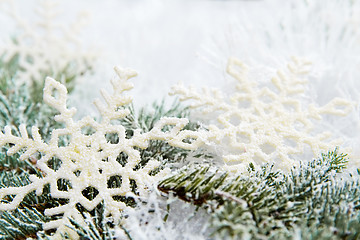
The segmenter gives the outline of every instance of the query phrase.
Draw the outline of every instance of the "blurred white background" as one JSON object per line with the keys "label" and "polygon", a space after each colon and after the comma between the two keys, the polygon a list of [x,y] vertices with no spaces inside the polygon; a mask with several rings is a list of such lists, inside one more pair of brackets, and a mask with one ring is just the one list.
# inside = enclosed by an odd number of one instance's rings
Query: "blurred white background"
{"label": "blurred white background", "polygon": [[[227,79],[224,71],[228,57],[235,56],[248,64],[263,66],[274,69],[281,68],[293,56],[305,57],[313,61],[318,78],[312,83],[318,87],[326,84],[327,88],[316,88],[327,94],[317,94],[321,103],[325,102],[335,94],[346,94],[358,99],[354,86],[358,87],[360,48],[359,28],[360,24],[360,6],[354,1],[301,1],[226,1],[216,0],[202,1],[159,0],[147,1],[143,0],[129,1],[109,0],[105,1],[91,0],[82,0],[76,1],[64,0],[58,3],[59,22],[65,25],[76,19],[77,14],[85,12],[89,15],[87,24],[80,33],[83,48],[78,51],[89,49],[97,51],[98,61],[95,67],[95,76],[90,76],[83,80],[83,94],[96,97],[99,86],[109,88],[108,79],[114,75],[112,68],[116,65],[133,68],[140,74],[134,81],[135,87],[132,93],[136,105],[142,105],[164,97],[173,85],[179,81],[183,81],[187,85],[223,87],[231,81]],[[39,0],[14,0],[15,5],[23,17],[25,21],[36,21],[36,10]],[[17,30],[12,20],[0,11],[1,40],[6,39]],[[265,74],[264,78],[271,77]]]}
{"label": "blurred white background", "polygon": [[[88,51],[96,51],[98,57],[94,69],[95,75],[86,76],[80,83],[74,103],[84,109],[90,99],[99,96],[98,91],[101,87],[110,89],[109,79],[114,75],[113,66],[131,67],[140,73],[134,81],[135,87],[131,94],[137,107],[166,97],[172,86],[181,80],[186,85],[218,87],[230,90],[233,82],[225,73],[226,62],[229,57],[235,56],[249,65],[259,69],[257,77],[259,81],[269,80],[278,68],[283,68],[292,56],[305,57],[313,62],[313,70],[310,85],[310,94],[320,104],[324,104],[335,96],[343,96],[358,101],[360,97],[358,93],[360,72],[360,2],[348,0],[311,1],[295,0],[284,1],[276,0],[271,1],[259,0],[247,1],[235,0],[231,1],[221,0],[194,1],[186,0],[135,0],[109,0],[105,1],[91,0],[61,0],[55,10],[59,13],[58,22],[66,26],[76,19],[77,15],[85,12],[88,17],[87,23],[80,32],[81,48],[79,52]],[[37,22],[36,10],[40,0],[13,0],[14,5],[26,22]],[[3,3],[0,13],[1,41],[15,34],[18,29],[13,20],[7,15]],[[10,0],[1,0],[4,3]]]}

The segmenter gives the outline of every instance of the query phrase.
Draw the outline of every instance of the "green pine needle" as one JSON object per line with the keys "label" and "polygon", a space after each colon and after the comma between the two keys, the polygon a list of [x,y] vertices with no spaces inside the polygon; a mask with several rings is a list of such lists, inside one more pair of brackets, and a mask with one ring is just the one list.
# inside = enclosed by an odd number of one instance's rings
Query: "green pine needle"
{"label": "green pine needle", "polygon": [[181,199],[206,208],[210,210],[212,235],[217,239],[240,239],[248,237],[252,239],[291,239],[297,234],[305,239],[321,239],[312,237],[320,236],[324,239],[358,239],[360,232],[359,210],[360,206],[360,185],[358,177],[346,181],[338,178],[335,174],[345,168],[347,161],[346,154],[340,153],[337,148],[309,162],[293,168],[290,173],[285,173],[274,171],[272,165],[266,165],[257,170],[249,164],[248,173],[235,176],[220,170],[213,166],[187,166],[176,174],[160,182],[158,186],[159,190],[166,193],[171,193]]}

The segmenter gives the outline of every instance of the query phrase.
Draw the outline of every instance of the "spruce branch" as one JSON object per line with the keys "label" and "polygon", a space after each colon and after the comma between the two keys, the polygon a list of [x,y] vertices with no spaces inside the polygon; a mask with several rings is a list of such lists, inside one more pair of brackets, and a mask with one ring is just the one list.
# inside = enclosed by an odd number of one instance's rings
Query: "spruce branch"
{"label": "spruce branch", "polygon": [[[53,128],[61,127],[61,124],[54,121],[52,117],[56,111],[43,104],[40,104],[34,101],[31,96],[31,88],[26,84],[21,84],[19,87],[16,83],[16,71],[5,67],[7,66],[0,61],[0,127],[3,129],[6,125],[11,126],[12,130],[19,136],[19,128],[20,124],[27,124],[27,126],[32,126],[36,125],[41,126],[39,132],[47,141],[49,138],[49,134]],[[31,132],[29,127],[27,132]]]}
{"label": "spruce branch", "polygon": [[253,166],[249,165],[248,174],[236,176],[232,175],[213,166],[187,166],[176,174],[159,183],[158,188],[162,192],[171,193],[181,199],[206,208],[210,210],[212,228],[214,237],[221,238],[240,239],[250,235],[252,239],[288,239],[293,237],[297,231],[302,237],[311,236],[321,236],[326,240],[328,235],[332,239],[356,239],[359,235],[360,184],[358,178],[352,178],[347,181],[341,179],[335,174],[346,167],[347,158],[346,154],[340,153],[336,147],[335,151],[330,151],[313,160],[292,169],[290,173],[275,171],[271,165],[266,165],[257,171]]}
{"label": "spruce branch", "polygon": [[[70,225],[66,226],[73,230],[77,233],[81,240],[112,240],[117,239],[116,233],[118,229],[122,229],[128,238],[131,240],[130,236],[124,227],[120,225],[115,225],[113,219],[105,216],[105,210],[104,205],[100,204],[97,208],[92,211],[88,211],[85,209],[78,209],[82,217],[83,222],[85,222],[85,226],[74,219],[73,218],[69,218]],[[69,239],[69,237],[65,234],[62,239]]]}
{"label": "spruce branch", "polygon": [[0,239],[9,240],[16,239],[20,240],[21,239],[25,239],[32,238],[36,237],[36,233],[42,229],[42,224],[46,222],[48,218],[34,208],[29,208],[25,207],[23,208],[19,208],[12,212],[0,212]]}

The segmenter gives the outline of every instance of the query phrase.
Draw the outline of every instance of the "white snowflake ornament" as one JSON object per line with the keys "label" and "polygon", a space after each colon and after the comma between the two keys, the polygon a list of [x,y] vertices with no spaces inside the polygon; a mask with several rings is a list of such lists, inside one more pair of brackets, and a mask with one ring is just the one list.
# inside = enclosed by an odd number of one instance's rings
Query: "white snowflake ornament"
{"label": "white snowflake ornament", "polygon": [[[20,126],[20,136],[14,136],[9,126],[5,127],[4,133],[0,133],[0,147],[10,143],[10,149],[6,152],[10,155],[19,152],[22,160],[28,159],[35,154],[42,157],[36,162],[36,167],[42,171],[43,177],[30,175],[30,184],[23,187],[10,187],[0,189],[0,200],[10,195],[15,196],[11,203],[0,203],[0,210],[11,210],[16,208],[27,194],[33,191],[37,194],[41,194],[45,185],[50,183],[50,193],[53,198],[67,199],[67,204],[45,210],[45,214],[50,216],[62,214],[62,218],[44,224],[44,230],[57,228],[59,233],[66,231],[65,226],[71,216],[81,222],[81,217],[75,207],[78,203],[91,212],[101,201],[105,206],[105,213],[119,220],[121,211],[127,206],[116,197],[126,197],[132,194],[131,181],[135,181],[138,195],[144,197],[150,187],[167,173],[166,169],[155,175],[149,175],[149,172],[157,168],[161,162],[152,159],[142,168],[135,168],[141,160],[140,153],[136,148],[147,148],[149,140],[166,140],[170,145],[187,149],[195,149],[204,142],[200,133],[188,130],[182,130],[187,124],[189,120],[185,119],[163,117],[150,132],[143,133],[138,128],[130,139],[126,138],[125,128],[117,121],[127,116],[131,112],[124,106],[132,102],[131,97],[124,96],[123,92],[129,90],[134,86],[126,80],[137,75],[133,70],[117,68],[114,68],[119,78],[111,81],[114,90],[113,94],[100,90],[105,102],[96,99],[95,104],[101,115],[101,121],[96,121],[88,116],[76,122],[73,117],[77,109],[67,107],[67,90],[65,86],[51,78],[46,79],[44,91],[44,102],[58,110],[60,114],[55,116],[55,121],[64,123],[65,127],[53,130],[49,142],[44,142],[38,132],[38,128],[33,125],[30,138],[24,125]],[[66,181],[70,186],[66,189],[59,189],[59,181]],[[116,177],[122,184],[115,186],[109,185]],[[126,157],[126,162],[121,162],[116,159],[121,155]],[[90,190],[95,194],[90,199],[85,193]],[[60,163],[55,167],[53,163],[55,158]],[[113,141],[108,140],[110,135],[115,136]]]}
{"label": "white snowflake ornament", "polygon": [[232,57],[228,62],[227,73],[237,81],[235,93],[228,98],[219,90],[205,88],[201,92],[192,87],[186,88],[181,84],[174,87],[172,93],[180,96],[181,101],[192,100],[191,108],[201,108],[204,114],[216,114],[217,124],[209,124],[208,140],[222,145],[225,150],[223,157],[226,169],[234,171],[246,168],[250,162],[258,165],[274,161],[279,168],[289,169],[298,163],[292,155],[302,155],[306,150],[306,145],[310,147],[316,157],[321,151],[326,151],[342,143],[339,139],[329,141],[332,133],[328,132],[317,133],[313,123],[322,120],[322,114],[346,116],[354,107],[354,103],[337,97],[322,107],[318,107],[314,104],[304,105],[301,99],[301,94],[305,92],[307,82],[306,77],[310,63],[296,58],[290,63],[285,71],[278,71],[277,76],[271,79],[272,88],[265,86],[260,88],[258,82],[249,80],[247,65]]}

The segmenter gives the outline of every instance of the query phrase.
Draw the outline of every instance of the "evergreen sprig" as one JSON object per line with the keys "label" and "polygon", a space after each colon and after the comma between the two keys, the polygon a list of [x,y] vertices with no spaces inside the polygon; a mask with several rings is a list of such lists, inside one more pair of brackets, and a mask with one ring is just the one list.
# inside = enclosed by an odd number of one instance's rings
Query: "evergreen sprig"
{"label": "evergreen sprig", "polygon": [[332,239],[359,239],[360,229],[359,213],[360,203],[360,184],[358,178],[351,178],[345,181],[335,175],[345,167],[347,160],[346,154],[339,153],[336,149],[313,160],[292,169],[290,173],[285,173],[273,170],[273,166],[267,164],[257,171],[250,165],[247,173],[235,177],[228,173],[213,166],[187,166],[178,173],[162,181],[158,186],[159,190],[166,193],[171,193],[184,200],[209,209],[211,213],[211,227],[213,231],[213,236],[220,239],[241,239],[245,238],[258,239],[290,239],[297,235],[306,239],[318,239],[317,236]]}
{"label": "evergreen sprig", "polygon": [[[104,206],[102,205],[93,210],[91,215],[87,210],[80,211],[86,225],[85,226],[80,224],[72,218],[69,219],[71,225],[67,226],[73,230],[77,233],[81,240],[111,240],[115,239],[115,227],[112,221],[104,215]],[[64,235],[62,239],[69,239],[68,235]]]}
{"label": "evergreen sprig", "polygon": [[0,126],[2,130],[6,125],[10,126],[15,133],[20,134],[18,129],[20,124],[26,124],[28,132],[31,133],[31,126],[39,126],[39,132],[45,140],[48,140],[52,129],[60,127],[62,125],[54,121],[53,117],[57,112],[46,105],[34,101],[31,94],[32,88],[26,84],[16,85],[16,74],[13,70],[5,68],[6,65],[0,61]]}
{"label": "evergreen sprig", "polygon": [[42,212],[40,212],[34,208],[23,207],[17,209],[12,212],[0,212],[0,239],[6,240],[11,239],[27,239],[31,237],[35,238],[38,231],[42,230],[42,224],[49,220],[44,216]]}

